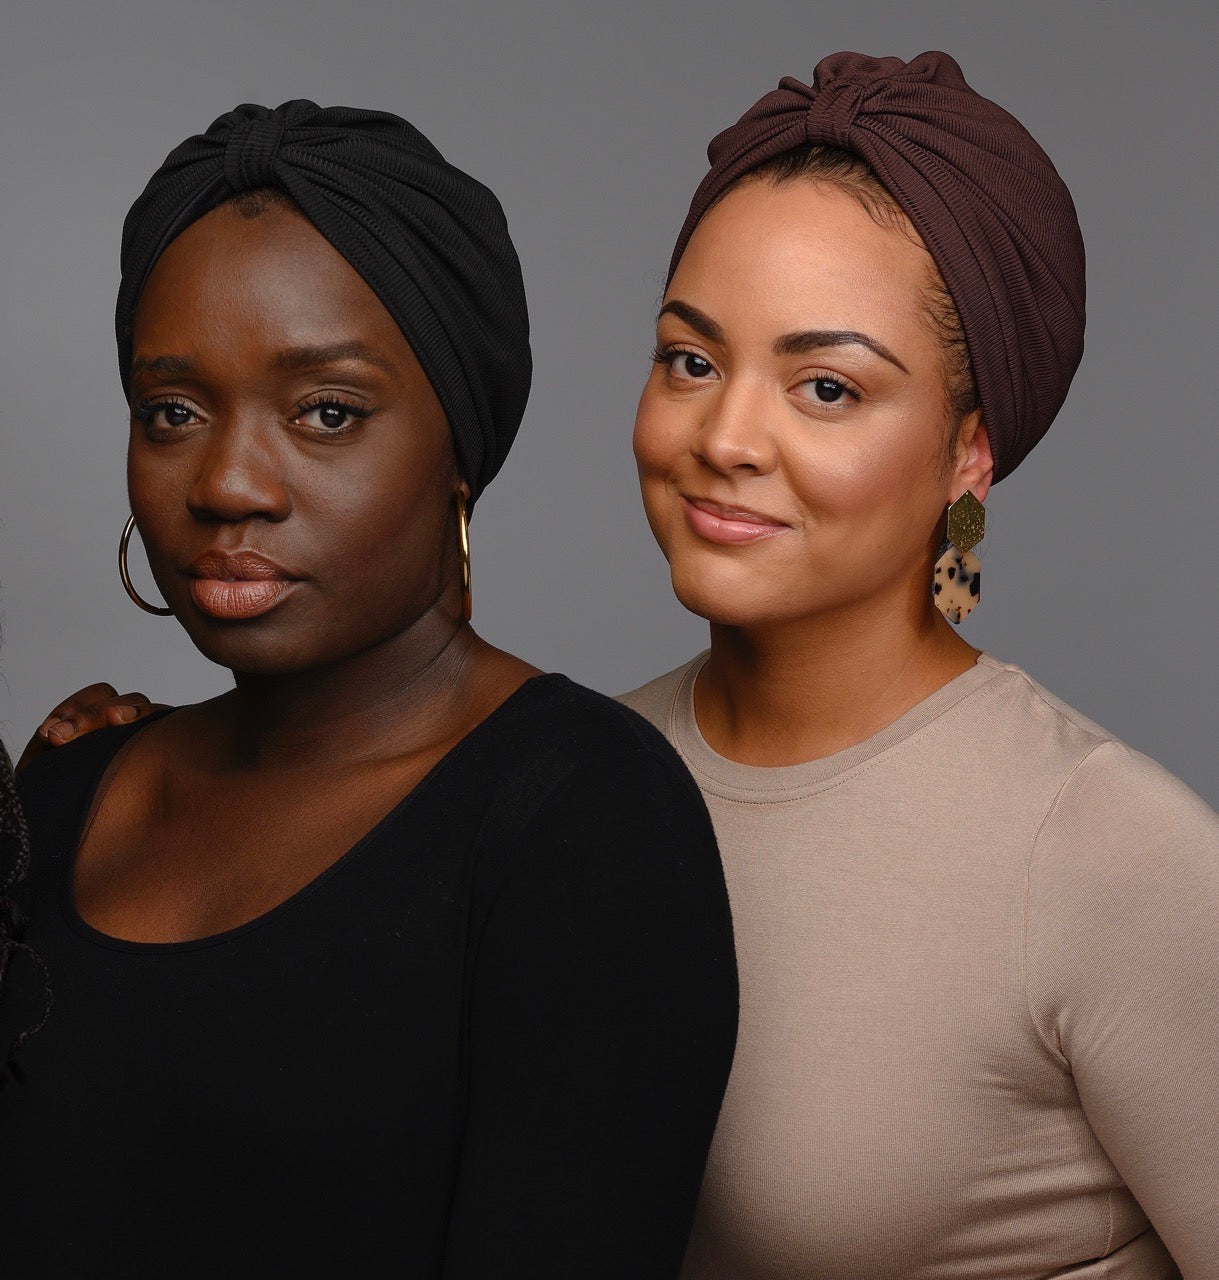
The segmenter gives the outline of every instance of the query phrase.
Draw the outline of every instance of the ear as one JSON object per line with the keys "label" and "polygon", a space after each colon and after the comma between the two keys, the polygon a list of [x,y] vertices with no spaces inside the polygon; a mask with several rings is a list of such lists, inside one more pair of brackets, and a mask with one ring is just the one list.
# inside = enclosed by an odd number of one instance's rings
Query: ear
{"label": "ear", "polygon": [[956,451],[957,458],[952,477],[953,500],[969,489],[980,502],[985,501],[993,481],[994,461],[987,430],[979,410],[975,410],[963,422],[959,433]]}

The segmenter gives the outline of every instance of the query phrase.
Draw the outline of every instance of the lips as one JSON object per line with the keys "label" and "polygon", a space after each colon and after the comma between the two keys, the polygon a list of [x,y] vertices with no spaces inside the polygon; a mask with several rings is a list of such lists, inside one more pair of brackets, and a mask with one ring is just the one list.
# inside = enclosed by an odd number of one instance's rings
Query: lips
{"label": "lips", "polygon": [[780,534],[792,528],[787,523],[753,510],[727,505],[705,498],[682,495],[682,504],[687,523],[695,534],[707,541],[722,545],[741,545],[757,542]]}
{"label": "lips", "polygon": [[221,620],[240,620],[261,616],[277,606],[292,590],[299,579],[270,560],[252,551],[229,553],[209,551],[198,557],[189,567],[192,599],[201,612]]}

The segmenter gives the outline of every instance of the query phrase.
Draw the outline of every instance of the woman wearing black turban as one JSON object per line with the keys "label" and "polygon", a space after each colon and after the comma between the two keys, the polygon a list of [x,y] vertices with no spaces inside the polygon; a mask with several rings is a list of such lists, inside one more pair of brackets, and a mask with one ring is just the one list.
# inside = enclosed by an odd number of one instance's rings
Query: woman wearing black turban
{"label": "woman wearing black turban", "polygon": [[677,1272],[734,1040],[735,976],[726,895],[705,806],[673,752],[654,729],[620,705],[490,647],[469,628],[468,510],[502,463],[522,415],[531,369],[519,264],[496,200],[396,116],[292,102],[276,111],[242,106],[173,152],[132,209],[125,228],[117,326],[121,371],[131,404],[129,487],[133,516],[164,600],[204,654],[234,670],[235,690],[213,701],[97,733],[30,765],[24,790],[32,840],[28,936],[53,976],[55,1012],[23,1054],[25,1083],[0,1097],[0,1250],[6,1275],[557,1277],[668,1277]]}
{"label": "woman wearing black turban", "polygon": [[[701,784],[717,829],[732,901],[741,981],[741,1033],[683,1274],[687,1280],[919,1277],[1219,1277],[1219,1017],[1219,818],[1183,785],[1042,690],[1024,673],[970,647],[951,628],[978,603],[984,499],[1047,431],[1083,351],[1083,249],[1070,196],[1046,155],[1010,115],[969,88],[952,59],[930,52],[909,63],[845,53],[821,61],[811,86],[787,79],[710,144],[711,165],[679,237],[658,322],[655,367],[640,402],[634,438],[646,508],[682,603],[711,621],[710,651],[626,698],[669,736]],[[1046,565],[1046,624],[1075,569]]]}

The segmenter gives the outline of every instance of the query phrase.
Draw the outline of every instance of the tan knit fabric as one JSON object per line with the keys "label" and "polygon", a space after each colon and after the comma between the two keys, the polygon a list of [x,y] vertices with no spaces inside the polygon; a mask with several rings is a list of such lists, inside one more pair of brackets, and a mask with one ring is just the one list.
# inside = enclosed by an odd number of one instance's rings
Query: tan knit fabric
{"label": "tan knit fabric", "polygon": [[1219,1277],[1219,817],[1179,781],[1040,689],[1024,672],[986,658],[867,742],[823,760],[785,768],[746,767],[716,755],[698,733],[691,692],[701,658],[624,698],[671,738],[702,787],[719,835],[735,920],[742,1002],[737,1057],[711,1155],[683,1280],[1084,1278]]}

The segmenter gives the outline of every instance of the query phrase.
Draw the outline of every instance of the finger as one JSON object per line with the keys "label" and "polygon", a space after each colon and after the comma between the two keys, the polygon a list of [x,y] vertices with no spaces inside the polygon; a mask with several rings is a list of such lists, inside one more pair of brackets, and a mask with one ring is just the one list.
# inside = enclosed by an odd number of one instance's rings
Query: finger
{"label": "finger", "polygon": [[133,722],[149,714],[154,708],[150,700],[142,693],[135,692],[116,697],[102,708],[106,718],[106,722],[113,725]]}
{"label": "finger", "polygon": [[40,728],[36,733],[35,737],[40,739],[49,747],[62,745],[73,739],[88,722],[88,716],[80,711],[74,710],[70,714]]}
{"label": "finger", "polygon": [[119,695],[112,691],[109,697],[96,701],[86,701],[79,699],[69,713],[47,728],[46,739],[51,745],[61,745],[75,738],[107,726],[132,722],[151,711],[151,705],[145,696],[138,693]]}
{"label": "finger", "polygon": [[24,749],[15,767],[18,772],[25,768],[33,759],[54,747],[63,745],[77,736],[80,713],[74,712],[68,716],[55,721],[48,720],[36,730]]}
{"label": "finger", "polygon": [[46,731],[57,722],[69,719],[82,707],[91,703],[103,702],[117,698],[117,693],[113,686],[107,683],[96,683],[78,690],[60,703],[46,716],[36,732],[41,737],[46,738]]}

